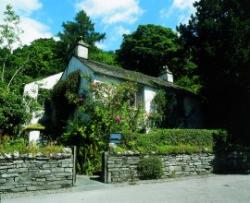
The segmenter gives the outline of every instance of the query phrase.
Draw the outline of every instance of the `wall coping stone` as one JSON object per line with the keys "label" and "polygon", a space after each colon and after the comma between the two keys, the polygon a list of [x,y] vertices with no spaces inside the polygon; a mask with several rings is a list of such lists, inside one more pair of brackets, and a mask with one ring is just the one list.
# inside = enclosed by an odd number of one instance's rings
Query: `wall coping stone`
{"label": "wall coping stone", "polygon": [[144,153],[129,151],[127,151],[123,153],[117,152],[118,153],[112,152],[105,152],[109,155],[114,156],[170,156],[187,155],[198,155],[202,154],[213,155],[216,153],[206,152],[189,153],[158,153],[154,152],[148,153]]}

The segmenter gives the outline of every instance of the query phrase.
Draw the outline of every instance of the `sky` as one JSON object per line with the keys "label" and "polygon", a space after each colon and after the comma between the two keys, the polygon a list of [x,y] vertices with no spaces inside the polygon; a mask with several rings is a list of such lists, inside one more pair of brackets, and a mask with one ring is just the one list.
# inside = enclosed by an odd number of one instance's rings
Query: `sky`
{"label": "sky", "polygon": [[62,22],[73,21],[77,11],[84,10],[94,23],[96,31],[102,33],[106,33],[106,39],[95,45],[104,50],[115,50],[119,48],[124,34],[129,34],[135,31],[140,24],[156,24],[171,28],[175,30],[177,25],[181,23],[187,23],[190,15],[196,11],[193,6],[194,0],[0,0],[0,25],[3,21],[3,13],[7,4],[11,4],[16,12],[20,17],[21,21],[20,26],[24,32],[21,35],[21,40],[23,44],[29,44],[34,40],[40,38],[47,38],[54,37],[56,40],[58,32],[62,31]]}

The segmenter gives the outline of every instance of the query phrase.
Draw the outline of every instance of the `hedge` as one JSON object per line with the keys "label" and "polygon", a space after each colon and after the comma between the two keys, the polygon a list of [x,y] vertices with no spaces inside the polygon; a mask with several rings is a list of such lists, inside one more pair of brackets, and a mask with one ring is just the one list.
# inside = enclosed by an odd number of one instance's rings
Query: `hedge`
{"label": "hedge", "polygon": [[224,130],[217,130],[195,129],[157,129],[145,134],[134,133],[128,132],[123,132],[123,136],[122,143],[117,149],[119,151],[127,150],[136,151],[142,153],[149,153],[153,152],[162,154],[169,153],[189,153],[208,152],[212,152],[214,147],[216,143],[221,142],[225,142],[227,138],[227,132]]}

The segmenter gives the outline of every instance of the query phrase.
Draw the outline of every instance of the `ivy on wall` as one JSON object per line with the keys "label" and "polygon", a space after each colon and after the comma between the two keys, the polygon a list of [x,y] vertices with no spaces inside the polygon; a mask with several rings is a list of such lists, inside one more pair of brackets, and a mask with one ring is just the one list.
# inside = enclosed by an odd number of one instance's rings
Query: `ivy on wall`
{"label": "ivy on wall", "polygon": [[75,72],[71,74],[70,74],[68,78],[65,80],[60,80],[54,87],[49,97],[44,101],[45,105],[45,114],[41,121],[41,123],[45,125],[46,127],[46,133],[53,139],[55,139],[61,136],[64,131],[64,129],[70,117],[72,117],[79,101],[80,99],[78,93],[80,81],[80,76],[79,72]]}

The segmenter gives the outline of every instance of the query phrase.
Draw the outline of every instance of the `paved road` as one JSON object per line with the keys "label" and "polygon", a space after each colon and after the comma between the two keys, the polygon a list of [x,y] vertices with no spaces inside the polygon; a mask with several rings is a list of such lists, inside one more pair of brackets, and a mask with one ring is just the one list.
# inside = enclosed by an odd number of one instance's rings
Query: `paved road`
{"label": "paved road", "polygon": [[83,191],[78,190],[66,191],[64,193],[46,194],[42,194],[34,196],[11,198],[2,200],[2,203],[77,203],[132,203],[175,203],[250,203],[250,175],[217,175],[203,178],[195,178],[181,179],[157,183],[140,183],[136,185],[119,185],[108,187],[93,188],[93,190],[85,190],[82,188]]}

